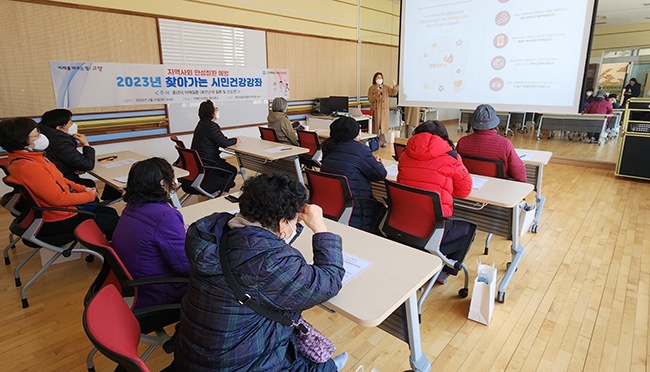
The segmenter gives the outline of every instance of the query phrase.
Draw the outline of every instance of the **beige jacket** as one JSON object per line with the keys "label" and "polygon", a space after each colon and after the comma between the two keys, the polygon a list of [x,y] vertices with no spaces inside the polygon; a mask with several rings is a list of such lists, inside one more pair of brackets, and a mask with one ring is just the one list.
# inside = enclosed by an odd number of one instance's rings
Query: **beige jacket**
{"label": "beige jacket", "polygon": [[373,133],[384,134],[388,132],[389,112],[389,96],[395,96],[398,92],[398,86],[390,87],[384,84],[380,87],[375,84],[370,86],[368,92],[368,96],[373,114],[373,120],[372,125],[373,129]]}

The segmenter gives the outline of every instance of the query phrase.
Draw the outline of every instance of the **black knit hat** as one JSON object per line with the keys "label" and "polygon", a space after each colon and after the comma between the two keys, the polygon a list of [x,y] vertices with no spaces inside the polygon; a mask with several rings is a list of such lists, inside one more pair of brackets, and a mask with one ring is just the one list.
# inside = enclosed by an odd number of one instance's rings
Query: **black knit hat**
{"label": "black knit hat", "polygon": [[342,116],[335,120],[330,126],[330,137],[338,141],[352,140],[359,135],[360,127],[359,123],[355,119],[348,117]]}

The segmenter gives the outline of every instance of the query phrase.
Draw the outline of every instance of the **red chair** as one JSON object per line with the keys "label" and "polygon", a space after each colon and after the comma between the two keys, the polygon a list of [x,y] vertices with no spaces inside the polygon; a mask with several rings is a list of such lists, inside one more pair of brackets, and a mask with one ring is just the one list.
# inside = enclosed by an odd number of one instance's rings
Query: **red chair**
{"label": "red chair", "polygon": [[300,147],[309,149],[309,152],[300,156],[300,160],[302,161],[304,165],[311,168],[316,167],[321,168],[322,153],[320,141],[316,132],[299,130],[297,132]]}
{"label": "red chair", "polygon": [[[93,297],[105,287],[111,286],[117,290],[121,302],[131,312],[137,300],[138,287],[150,285],[173,283],[188,284],[189,278],[166,278],[134,279],[128,271],[100,230],[94,220],[86,220],[77,226],[74,233],[79,243],[103,258],[102,268],[86,293],[84,304],[88,310]],[[150,346],[143,354],[142,359],[145,360],[159,345],[168,353],[172,353],[173,349],[173,338],[164,331],[163,327],[177,323],[180,317],[180,303],[174,303],[135,310],[139,333],[137,340]],[[87,367],[89,372],[94,372],[93,357],[97,349],[106,355],[100,347],[92,350],[87,357]],[[155,331],[155,336],[147,335]],[[155,307],[156,311],[149,311]]]}
{"label": "red chair", "polygon": [[[464,243],[466,250],[470,247],[475,235],[476,225],[468,221],[455,218],[442,216],[442,210],[438,193],[403,185],[389,180],[385,180],[388,208],[388,212],[382,223],[381,230],[388,238],[409,246],[435,254],[442,259],[444,264],[457,270],[463,269],[465,275],[463,288],[458,291],[459,296],[464,299],[468,294],[469,273],[466,266],[463,262],[449,259],[441,252],[439,246],[443,236],[445,221],[452,220],[469,222],[470,230]],[[418,309],[421,314],[423,303],[437,279],[439,272],[429,282],[418,302]]]}
{"label": "red chair", "polygon": [[[38,278],[61,256],[68,257],[73,253],[87,253],[92,255],[86,258],[88,262],[93,261],[89,257],[98,256],[95,252],[84,249],[74,248],[77,242],[74,235],[73,231],[62,231],[56,235],[40,236],[39,232],[44,224],[42,213],[44,211],[62,211],[74,213],[87,214],[94,217],[92,213],[76,209],[70,209],[58,207],[41,207],[28,189],[22,185],[10,182],[6,176],[3,180],[5,184],[19,191],[22,198],[25,202],[26,206],[10,225],[10,229],[11,233],[21,238],[26,246],[34,249],[14,270],[15,285],[19,288],[22,285],[21,291],[22,307],[25,308],[29,307],[26,291],[34,282]],[[42,247],[55,253],[28,281],[24,286],[21,281],[19,271],[27,262],[39,252]]]}
{"label": "red chair", "polygon": [[397,161],[399,161],[399,158],[401,154],[405,151],[406,147],[406,145],[404,144],[400,144],[396,142],[394,142],[393,145],[394,149],[394,153],[393,158]]}
{"label": "red chair", "polygon": [[[127,372],[146,372],[150,371],[138,354],[138,348],[141,332],[136,315],[133,314],[123,300],[118,290],[111,284],[101,289],[90,301],[84,311],[82,319],[84,330],[95,347],[108,358],[115,362]],[[157,310],[151,309],[144,314],[149,315]],[[173,367],[164,368],[163,371],[172,371]]]}
{"label": "red chair", "polygon": [[259,126],[261,127],[258,127],[260,132],[260,139],[265,140],[273,142],[280,142],[277,134],[275,130],[270,128],[263,127]]}
{"label": "red chair", "polygon": [[323,215],[328,218],[347,225],[351,217],[353,206],[353,200],[347,178],[345,176],[305,169],[307,180],[307,186],[309,190],[310,203],[318,205],[323,209]]}
{"label": "red chair", "polygon": [[[470,173],[490,177],[506,179],[505,178],[503,162],[498,159],[492,159],[460,154],[461,155],[463,163]],[[488,233],[485,242],[484,254],[487,255],[489,252],[489,244],[493,235],[492,233]]]}
{"label": "red chair", "polygon": [[[218,197],[229,188],[235,176],[231,171],[215,166],[207,166],[203,164],[196,150],[192,149],[183,148],[176,146],[181,162],[181,167],[191,173],[187,176],[180,179],[181,188],[186,194],[179,200],[182,206],[186,203],[191,195],[203,195],[212,199]],[[210,192],[204,189],[206,178],[206,169],[210,172],[209,177],[219,177],[223,178],[223,185],[221,189]]]}
{"label": "red chair", "polygon": [[500,178],[505,178],[503,162],[497,159],[491,159],[461,154],[462,159],[463,163],[470,173],[489,177]]}

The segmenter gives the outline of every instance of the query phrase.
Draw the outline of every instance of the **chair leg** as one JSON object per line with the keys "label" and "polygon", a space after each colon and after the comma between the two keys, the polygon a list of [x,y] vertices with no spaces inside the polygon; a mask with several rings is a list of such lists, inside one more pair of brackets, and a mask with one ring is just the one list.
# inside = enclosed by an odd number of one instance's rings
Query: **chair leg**
{"label": "chair leg", "polygon": [[487,238],[486,236],[485,244],[484,255],[488,255],[489,251],[489,244],[493,235],[492,233],[488,233]]}
{"label": "chair leg", "polygon": [[464,273],[464,287],[460,289],[458,293],[460,298],[466,298],[468,295],[469,274],[467,267],[464,263],[462,263],[461,268],[463,269]]}
{"label": "chair leg", "polygon": [[88,372],[95,372],[94,364],[93,359],[94,356],[97,352],[98,351],[96,347],[93,347],[87,356],[86,360]]}
{"label": "chair leg", "polygon": [[162,345],[171,338],[164,330],[165,329],[155,330],[156,336],[141,335],[140,342],[146,344],[151,345],[145,351],[140,358],[144,361],[151,355],[156,348]]}
{"label": "chair leg", "polygon": [[21,291],[22,307],[25,308],[30,307],[27,299],[26,292],[27,288],[41,275],[53,264],[55,260],[59,258],[63,254],[60,252],[56,252],[43,266],[32,278],[30,278],[28,282],[22,287]]}
{"label": "chair leg", "polygon": [[14,248],[15,248],[16,243],[21,239],[20,236],[15,236],[14,234],[10,234],[9,237],[10,243],[4,248],[3,253],[4,257],[5,265],[10,265],[10,259],[8,253],[9,249]]}
{"label": "chair leg", "polygon": [[19,272],[20,270],[32,257],[38,253],[41,248],[35,248],[14,270],[14,274],[15,282],[16,287],[20,287],[22,285]]}
{"label": "chair leg", "polygon": [[427,297],[431,290],[435,284],[438,277],[442,271],[443,270],[440,270],[430,279],[424,291],[420,297],[417,304],[418,308],[418,314],[422,314],[422,308],[424,301]]}

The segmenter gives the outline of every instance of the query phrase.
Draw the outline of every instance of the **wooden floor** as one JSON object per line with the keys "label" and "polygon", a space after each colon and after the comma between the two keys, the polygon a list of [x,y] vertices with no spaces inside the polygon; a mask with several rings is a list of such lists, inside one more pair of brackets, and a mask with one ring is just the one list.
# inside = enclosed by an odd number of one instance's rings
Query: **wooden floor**
{"label": "wooden floor", "polygon": [[[508,289],[506,303],[496,303],[492,323],[486,326],[467,320],[470,299],[459,299],[456,294],[462,283],[461,278],[450,278],[446,286],[435,286],[425,304],[421,325],[423,349],[433,364],[433,371],[647,371],[650,352],[649,337],[650,291],[650,184],[616,178],[610,170],[551,163],[544,172],[544,193],[547,198],[538,234],[526,233],[520,241],[527,251]],[[12,264],[0,269],[0,371],[85,371],[85,357],[91,346],[81,327],[82,302],[86,290],[99,269],[98,262],[88,264],[81,260],[57,265],[45,273],[28,291],[31,307],[21,309],[19,288],[15,288],[12,271],[30,250],[20,244],[10,253]],[[351,355],[345,371],[355,371],[361,364],[367,372],[375,368],[381,372],[409,370],[407,345],[378,329],[360,327],[340,315],[327,313],[319,308],[304,312],[305,317],[334,341],[338,351],[346,351]],[[485,234],[480,232],[466,261],[474,277],[478,258],[487,263],[495,262],[501,276],[509,259],[509,241],[496,236],[492,241],[489,256],[482,256]],[[172,358],[158,349],[147,362],[155,372],[170,363]],[[0,214],[0,239],[6,240],[10,215],[3,210]],[[37,257],[22,269],[23,282],[38,269],[40,263]],[[99,371],[112,371],[112,363],[99,355],[94,358]]]}

